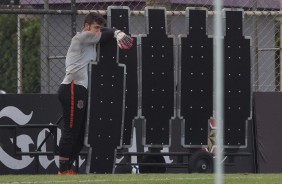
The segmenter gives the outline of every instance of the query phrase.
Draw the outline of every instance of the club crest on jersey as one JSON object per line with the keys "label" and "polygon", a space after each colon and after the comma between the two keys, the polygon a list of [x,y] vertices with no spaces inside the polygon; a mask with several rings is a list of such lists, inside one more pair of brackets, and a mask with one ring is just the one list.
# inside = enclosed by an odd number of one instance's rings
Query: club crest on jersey
{"label": "club crest on jersey", "polygon": [[82,100],[78,100],[77,107],[77,108],[82,109],[84,106],[84,101]]}

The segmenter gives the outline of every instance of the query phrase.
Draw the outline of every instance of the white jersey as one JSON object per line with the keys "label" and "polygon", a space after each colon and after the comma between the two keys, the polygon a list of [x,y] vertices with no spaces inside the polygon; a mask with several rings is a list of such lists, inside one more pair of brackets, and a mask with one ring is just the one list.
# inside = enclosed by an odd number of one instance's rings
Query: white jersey
{"label": "white jersey", "polygon": [[101,37],[101,33],[95,34],[91,32],[87,31],[83,32],[79,32],[72,38],[70,47],[69,48],[67,54],[65,63],[66,65],[66,74],[62,83],[63,84],[70,84],[72,80],[74,80],[74,84],[81,85],[85,87],[87,90],[88,86],[88,64],[92,61],[96,60],[96,46],[99,41]]}

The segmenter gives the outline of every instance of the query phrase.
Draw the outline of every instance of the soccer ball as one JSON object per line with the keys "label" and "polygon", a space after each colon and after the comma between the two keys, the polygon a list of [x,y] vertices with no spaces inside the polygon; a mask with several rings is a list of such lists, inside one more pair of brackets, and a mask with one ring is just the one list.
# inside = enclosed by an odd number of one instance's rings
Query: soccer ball
{"label": "soccer ball", "polygon": [[132,174],[139,174],[139,166],[137,165],[132,165]]}

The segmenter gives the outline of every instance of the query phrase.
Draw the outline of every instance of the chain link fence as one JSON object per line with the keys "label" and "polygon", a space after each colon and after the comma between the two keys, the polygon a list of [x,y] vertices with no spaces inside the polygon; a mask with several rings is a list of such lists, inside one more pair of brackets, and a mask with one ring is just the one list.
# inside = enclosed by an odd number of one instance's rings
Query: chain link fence
{"label": "chain link fence", "polygon": [[[213,0],[127,0],[77,0],[1,0],[0,6],[0,89],[9,93],[56,93],[59,86],[64,76],[64,72],[65,68],[64,63],[66,53],[72,37],[76,32],[81,30],[84,15],[92,11],[97,11],[102,14],[106,15],[107,6],[128,6],[132,12],[130,23],[130,34],[145,34],[145,21],[143,9],[147,6],[166,7],[168,15],[167,19],[168,23],[168,33],[176,35],[182,34],[186,34],[185,21],[185,11],[186,7],[203,7],[208,10],[207,33],[213,35]],[[254,91],[280,91],[281,72],[280,65],[280,0],[223,0],[224,8],[240,8],[244,10],[244,35],[251,38],[252,87]]]}

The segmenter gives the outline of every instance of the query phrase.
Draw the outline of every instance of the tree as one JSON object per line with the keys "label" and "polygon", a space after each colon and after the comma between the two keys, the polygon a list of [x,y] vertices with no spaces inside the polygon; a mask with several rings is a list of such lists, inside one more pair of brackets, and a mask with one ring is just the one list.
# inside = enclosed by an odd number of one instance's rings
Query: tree
{"label": "tree", "polygon": [[22,36],[23,56],[23,92],[26,93],[39,93],[40,91],[40,59],[40,24],[38,19],[33,18],[33,19],[28,20],[23,22]]}
{"label": "tree", "polygon": [[[17,93],[17,29],[17,15],[0,15],[0,79],[0,89],[4,90],[9,93]],[[40,92],[40,23],[38,19],[32,18],[23,21],[22,28],[22,43],[23,51],[22,49],[23,77],[23,92],[27,93],[35,93]]]}
{"label": "tree", "polygon": [[7,92],[16,92],[17,78],[17,64],[16,66],[17,58],[17,16],[15,15],[0,15],[0,69],[0,89],[2,89],[6,91]]}

